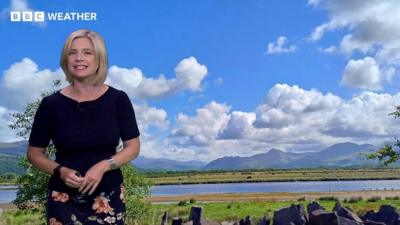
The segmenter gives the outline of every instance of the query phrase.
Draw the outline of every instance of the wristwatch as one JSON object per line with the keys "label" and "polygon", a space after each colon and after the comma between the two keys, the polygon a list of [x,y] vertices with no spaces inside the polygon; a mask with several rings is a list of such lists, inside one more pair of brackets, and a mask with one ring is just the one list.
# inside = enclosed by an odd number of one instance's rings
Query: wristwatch
{"label": "wristwatch", "polygon": [[61,174],[61,170],[62,166],[59,164],[53,171],[53,175],[56,177],[60,178]]}
{"label": "wristwatch", "polygon": [[113,170],[117,168],[117,166],[115,160],[113,158],[109,158],[107,161],[110,167],[110,170]]}

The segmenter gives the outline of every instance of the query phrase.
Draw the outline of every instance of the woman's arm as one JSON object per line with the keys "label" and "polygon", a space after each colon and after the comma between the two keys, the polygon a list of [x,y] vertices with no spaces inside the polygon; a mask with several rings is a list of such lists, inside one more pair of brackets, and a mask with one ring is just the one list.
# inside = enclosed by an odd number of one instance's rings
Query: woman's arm
{"label": "woman's arm", "polygon": [[[102,178],[104,173],[112,169],[110,164],[107,159],[105,159],[92,166],[87,172],[81,185],[79,189],[80,192],[85,193],[89,191],[89,195],[93,193],[99,184]],[[116,168],[118,168],[128,163],[134,159],[139,155],[140,147],[140,143],[139,136],[130,140],[123,141],[123,149],[113,156],[111,157],[114,161]]]}
{"label": "woman's arm", "polygon": [[[29,145],[27,155],[27,157],[29,161],[33,166],[46,173],[49,174],[53,175],[54,171],[54,170],[59,164],[54,161],[51,160],[44,154],[45,148],[34,147]],[[60,169],[60,178],[64,181],[66,185],[70,187],[75,188],[79,187],[81,182],[82,182],[83,178],[79,177],[76,175],[77,171],[71,169],[64,166],[63,165]]]}

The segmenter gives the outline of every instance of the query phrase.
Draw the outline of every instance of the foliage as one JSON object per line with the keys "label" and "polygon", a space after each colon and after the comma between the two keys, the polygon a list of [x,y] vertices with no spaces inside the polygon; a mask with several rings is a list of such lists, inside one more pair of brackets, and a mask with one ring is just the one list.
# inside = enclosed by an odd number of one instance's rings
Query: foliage
{"label": "foliage", "polygon": [[[390,164],[394,163],[400,159],[400,141],[397,137],[394,144],[390,145],[388,144],[383,147],[380,149],[370,154],[367,154],[366,157],[368,159],[378,159],[382,164],[386,166]],[[400,107],[397,107],[395,111],[389,114],[395,118],[399,118],[400,116]]]}
{"label": "foliage", "polygon": [[[33,203],[39,204],[41,206],[45,205],[47,197],[47,184],[50,176],[42,172],[31,165],[25,156],[20,158],[19,164],[26,170],[26,174],[20,176],[17,182],[18,190],[16,199],[14,201],[18,208],[23,209],[29,208]],[[12,114],[13,120],[9,127],[14,130],[16,130],[17,135],[25,139],[29,138],[30,131],[32,127],[34,117],[42,98],[51,94],[57,91],[61,84],[61,80],[55,80],[51,90],[41,93],[41,98],[35,100],[26,104],[23,112],[16,112]],[[46,148],[45,153],[49,158],[54,157],[55,149],[53,144],[50,144],[48,148]]]}
{"label": "foliage", "polygon": [[144,217],[149,213],[151,207],[150,203],[144,201],[144,197],[150,196],[151,181],[145,180],[143,176],[139,174],[130,163],[122,168],[124,180],[126,208],[126,214],[129,222],[130,220],[137,221]]}
{"label": "foliage", "polygon": [[1,175],[0,176],[0,183],[15,183],[18,178],[18,175],[16,173],[8,172],[9,173],[5,173]]}

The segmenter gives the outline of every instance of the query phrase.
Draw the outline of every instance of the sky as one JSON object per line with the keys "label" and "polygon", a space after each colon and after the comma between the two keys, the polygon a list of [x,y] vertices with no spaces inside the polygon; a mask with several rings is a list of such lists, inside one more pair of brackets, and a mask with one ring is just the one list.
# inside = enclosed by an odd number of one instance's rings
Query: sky
{"label": "sky", "polygon": [[[109,56],[109,71],[106,83],[127,93],[134,107],[141,135],[141,155],[145,157],[208,161],[225,156],[248,156],[266,152],[273,147],[288,152],[317,151],[337,143],[347,142],[375,144],[391,141],[398,135],[400,122],[389,115],[400,103],[399,84],[400,46],[400,1],[394,0],[258,0],[146,1],[66,0],[52,1],[5,0],[0,2],[0,105],[0,142],[13,142],[21,139],[8,127],[14,111],[21,111],[27,103],[40,97],[40,92],[51,89],[53,80],[61,79],[64,87],[68,85],[60,68],[59,61],[62,46],[69,33],[82,28],[97,31],[105,40]],[[11,21],[11,12],[44,12],[44,21]],[[73,13],[95,15],[94,19],[85,20],[69,19]],[[60,19],[50,20],[48,15],[59,13]]]}

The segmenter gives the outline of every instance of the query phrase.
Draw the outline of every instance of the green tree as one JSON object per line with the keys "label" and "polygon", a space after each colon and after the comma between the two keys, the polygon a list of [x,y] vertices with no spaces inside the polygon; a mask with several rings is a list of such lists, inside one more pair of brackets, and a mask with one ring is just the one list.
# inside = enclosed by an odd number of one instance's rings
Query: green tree
{"label": "green tree", "polygon": [[[386,144],[385,146],[374,152],[366,155],[367,159],[378,159],[382,164],[386,166],[390,164],[394,163],[400,159],[400,140],[396,137],[394,144]],[[400,107],[397,107],[395,111],[389,114],[395,118],[399,118],[400,116]]]}
{"label": "green tree", "polygon": [[[26,156],[21,158],[20,163],[26,170],[26,174],[20,176],[17,182],[18,189],[17,196],[14,202],[19,209],[31,208],[35,203],[41,207],[45,206],[47,199],[47,186],[50,176],[42,172],[31,165]],[[128,164],[122,168],[124,179],[125,195],[128,221],[134,222],[141,218],[149,212],[149,204],[144,201],[145,197],[150,195],[151,182],[144,179],[144,177],[138,173],[132,165]],[[35,114],[42,98],[52,94],[59,90],[61,84],[61,80],[54,81],[52,89],[42,93],[40,98],[28,103],[27,104],[23,112],[17,112],[12,114],[13,119],[9,125],[10,128],[16,131],[17,135],[25,139],[28,139]],[[45,149],[45,154],[50,158],[54,159],[56,149],[52,143]],[[118,148],[120,150],[122,147],[122,143]]]}

